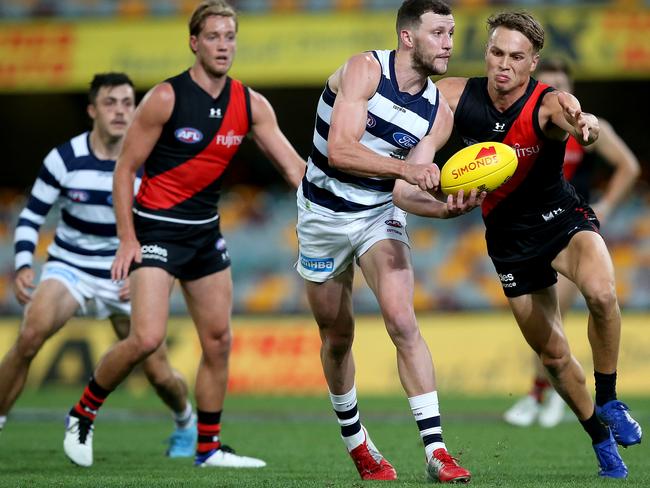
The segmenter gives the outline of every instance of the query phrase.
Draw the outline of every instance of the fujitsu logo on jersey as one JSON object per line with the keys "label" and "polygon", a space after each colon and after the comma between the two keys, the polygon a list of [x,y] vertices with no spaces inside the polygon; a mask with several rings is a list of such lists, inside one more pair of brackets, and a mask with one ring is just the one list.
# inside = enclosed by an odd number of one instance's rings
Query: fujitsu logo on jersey
{"label": "fujitsu logo on jersey", "polygon": [[234,130],[230,130],[226,135],[218,134],[215,139],[216,144],[221,146],[230,147],[234,145],[238,146],[243,142],[244,135],[235,134]]}
{"label": "fujitsu logo on jersey", "polygon": [[531,156],[540,152],[540,147],[538,144],[534,146],[526,147],[520,147],[520,144],[517,143],[512,146],[515,150],[518,158],[526,157]]}

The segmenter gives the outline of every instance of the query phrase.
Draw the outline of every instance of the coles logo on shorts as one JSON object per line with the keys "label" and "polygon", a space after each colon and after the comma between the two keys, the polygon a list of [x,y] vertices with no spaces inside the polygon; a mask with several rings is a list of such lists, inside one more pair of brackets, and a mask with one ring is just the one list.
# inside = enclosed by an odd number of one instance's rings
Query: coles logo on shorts
{"label": "coles logo on shorts", "polygon": [[141,245],[141,254],[143,259],[153,259],[158,260],[163,262],[167,262],[168,253],[167,249],[164,248],[155,244],[151,244],[147,245]]}
{"label": "coles logo on shorts", "polygon": [[402,228],[403,227],[401,222],[397,220],[390,219],[385,221],[385,224],[391,227],[400,228]]}
{"label": "coles logo on shorts", "polygon": [[333,266],[334,262],[333,258],[313,258],[305,256],[300,253],[300,263],[302,267],[308,270],[315,272],[328,272],[333,270]]}
{"label": "coles logo on shorts", "polygon": [[203,138],[203,134],[197,129],[189,127],[178,128],[174,133],[175,137],[180,141],[185,143],[192,144],[200,142]]}

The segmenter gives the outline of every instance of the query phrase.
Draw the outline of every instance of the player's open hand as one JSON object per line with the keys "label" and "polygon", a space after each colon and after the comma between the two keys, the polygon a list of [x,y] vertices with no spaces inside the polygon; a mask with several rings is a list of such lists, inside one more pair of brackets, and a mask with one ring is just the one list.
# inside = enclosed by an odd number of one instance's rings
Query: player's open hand
{"label": "player's open hand", "polygon": [[472,189],[467,199],[465,199],[464,190],[459,190],[456,195],[451,194],[447,196],[447,217],[450,218],[456,217],[466,213],[481,205],[488,194],[485,192],[478,193],[477,189]]}
{"label": "player's open hand", "polygon": [[24,267],[17,272],[14,278],[14,291],[16,298],[21,305],[27,304],[31,299],[31,294],[35,287],[34,280],[34,272],[32,268],[28,267]]}
{"label": "player's open hand", "polygon": [[439,187],[440,177],[440,170],[436,164],[407,164],[403,179],[412,184],[417,185],[420,189],[425,191],[430,190],[435,190]]}
{"label": "player's open hand", "polygon": [[582,137],[582,139],[585,143],[589,143],[593,142],[597,139],[599,131],[599,126],[597,118],[591,114],[582,112],[580,105],[577,99],[569,93],[563,92],[558,92],[558,101],[563,110],[565,119],[571,124]]}
{"label": "player's open hand", "polygon": [[142,262],[140,242],[135,239],[126,239],[121,241],[111,268],[111,278],[115,281],[122,281],[127,279],[130,267],[133,262]]}

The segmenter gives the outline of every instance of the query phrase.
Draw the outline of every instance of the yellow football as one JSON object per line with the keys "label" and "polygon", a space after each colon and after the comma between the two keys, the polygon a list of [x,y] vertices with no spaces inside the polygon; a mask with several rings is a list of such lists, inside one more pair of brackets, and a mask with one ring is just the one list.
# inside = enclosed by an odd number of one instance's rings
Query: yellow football
{"label": "yellow football", "polygon": [[462,149],[453,155],[442,167],[440,177],[441,190],[447,195],[456,193],[462,189],[466,195],[474,188],[488,192],[493,191],[507,181],[514,173],[517,167],[518,161],[515,150],[506,144],[495,142],[485,142],[472,145]]}

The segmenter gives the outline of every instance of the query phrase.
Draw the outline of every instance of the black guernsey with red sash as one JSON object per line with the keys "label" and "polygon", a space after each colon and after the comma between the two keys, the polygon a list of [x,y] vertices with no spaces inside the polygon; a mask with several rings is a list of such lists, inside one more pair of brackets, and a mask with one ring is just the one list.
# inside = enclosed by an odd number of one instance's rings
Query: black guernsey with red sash
{"label": "black guernsey with red sash", "polygon": [[134,211],[142,217],[186,223],[198,223],[217,218],[218,214],[217,206],[220,194],[223,174],[251,127],[250,95],[247,87],[237,80],[227,78],[224,88],[218,97],[214,98],[192,80],[188,70],[166,81],[174,88],[175,104],[169,120],[164,125],[160,136],[144,165],[144,176],[134,204]]}
{"label": "black guernsey with red sash", "polygon": [[490,256],[503,261],[516,261],[528,259],[537,253],[555,234],[564,232],[563,228],[579,211],[583,220],[590,210],[563,176],[563,165],[566,142],[547,139],[539,124],[539,111],[544,95],[554,89],[531,78],[524,95],[505,111],[501,112],[494,107],[487,90],[487,77],[469,79],[459,101],[455,114],[455,125],[465,144],[490,141],[505,143],[515,149],[518,157],[518,166],[516,172],[506,183],[488,195],[482,206],[482,213],[486,228],[486,239]]}

